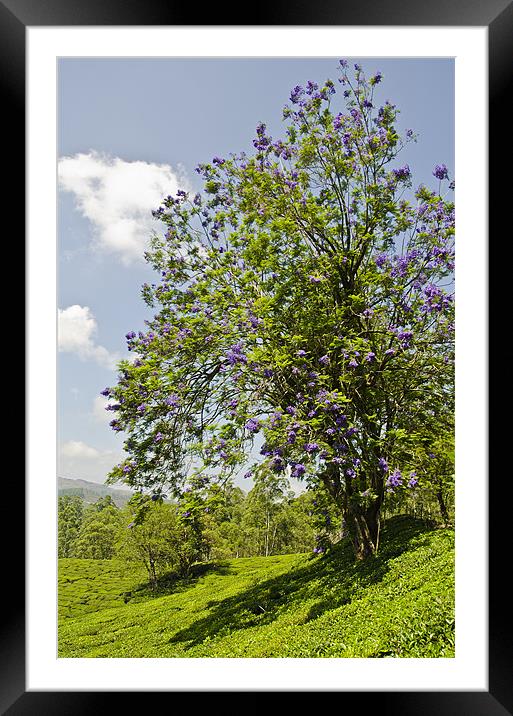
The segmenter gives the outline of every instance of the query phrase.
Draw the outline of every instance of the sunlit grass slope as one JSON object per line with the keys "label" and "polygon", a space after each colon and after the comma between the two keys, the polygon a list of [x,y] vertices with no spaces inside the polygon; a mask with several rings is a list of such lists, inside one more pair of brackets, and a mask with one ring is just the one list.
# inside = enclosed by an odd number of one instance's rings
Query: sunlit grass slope
{"label": "sunlit grass slope", "polygon": [[147,579],[146,572],[142,565],[134,564],[129,565],[113,560],[73,559],[60,559],[58,570],[58,608],[59,620],[65,619],[116,606],[124,606],[125,600],[146,592],[145,583]]}
{"label": "sunlit grass slope", "polygon": [[[91,587],[108,591],[112,597],[103,601],[97,600],[99,611],[83,614],[74,609],[65,577],[68,568],[77,569],[77,560],[66,560],[61,567],[61,600],[75,616],[61,619],[59,631],[59,656],[64,657],[357,657],[454,657],[454,534],[452,530],[430,529],[424,524],[406,517],[390,520],[385,529],[379,556],[363,563],[355,563],[349,543],[340,543],[328,556],[294,555],[236,559],[201,568],[191,580],[170,583],[164,596],[153,596],[147,591],[134,591],[139,575],[122,574],[113,567],[111,582],[104,571],[108,562],[97,562],[97,573],[90,572]],[[130,591],[130,577],[136,602],[112,596]]]}

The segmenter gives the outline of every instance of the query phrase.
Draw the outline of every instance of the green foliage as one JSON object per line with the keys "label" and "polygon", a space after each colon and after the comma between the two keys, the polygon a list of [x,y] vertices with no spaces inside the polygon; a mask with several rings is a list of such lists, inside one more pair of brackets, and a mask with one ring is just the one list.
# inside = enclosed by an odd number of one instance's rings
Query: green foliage
{"label": "green foliage", "polygon": [[85,509],[82,524],[74,545],[73,556],[78,558],[93,559],[110,559],[115,555],[116,545],[121,524],[121,514],[110,495],[97,500],[94,504],[90,505]]}
{"label": "green foliage", "polygon": [[[186,575],[194,563],[201,558],[201,536],[196,525],[191,525],[183,516],[183,507],[172,505],[157,501],[146,500],[144,504],[144,512],[141,514],[141,499],[134,498],[128,505],[124,513],[124,525],[117,549],[117,554],[120,558],[141,563],[145,568],[152,588],[155,589],[163,575],[170,571],[176,571],[182,575]],[[134,514],[140,519],[135,519]]]}
{"label": "green foliage", "polygon": [[95,613],[101,610],[124,605],[127,601],[139,598],[146,593],[146,583],[147,575],[141,564],[128,564],[124,561],[113,559],[106,560],[78,559],[72,559],[59,559],[58,568],[58,615],[60,621],[90,613]]}
{"label": "green foliage", "polygon": [[[326,556],[296,555],[244,558],[196,567],[186,580],[171,582],[166,595],[134,603],[130,602],[104,608],[94,613],[62,619],[59,630],[59,657],[117,657],[140,658],[182,657],[260,657],[435,658],[454,656],[454,533],[451,529],[434,530],[421,521],[403,517],[393,519],[385,526],[383,546],[378,556],[356,563],[348,540],[341,540]],[[72,596],[79,595],[74,583],[66,580],[68,574],[85,563],[62,560],[60,572],[60,601],[73,614]],[[112,580],[112,588],[120,595],[127,584],[120,585],[120,571]],[[91,574],[91,585],[97,584],[105,562],[97,562],[96,576]],[[80,589],[82,594],[94,591],[92,587]]]}
{"label": "green foliage", "polygon": [[[436,188],[413,187],[410,167],[397,165],[398,153],[415,137],[408,131],[403,139],[396,128],[398,110],[392,103],[380,100],[380,72],[368,79],[357,65],[352,76],[342,62],[339,80],[344,89],[338,98],[334,81],[294,88],[284,112],[285,137],[275,140],[262,123],[257,125],[252,154],[233,155],[198,166],[205,192],[193,196],[183,190],[165,199],[154,215],[166,225],[165,235],[156,235],[146,256],[160,280],[143,288],[142,298],[155,312],[146,332],[127,334],[128,348],[138,353],[136,361],[120,361],[117,384],[103,392],[113,399],[113,430],[125,433],[126,458],[108,477],[158,497],[164,491],[183,501],[192,463],[195,467],[194,479],[222,487],[250,458],[256,434],[264,438],[257,462],[279,478],[288,473],[314,487],[322,485],[350,528],[358,558],[375,553],[379,540],[379,514],[387,495],[409,489],[400,469],[414,460],[416,433],[435,435],[453,398],[454,304],[449,284],[454,268],[454,203],[441,191],[448,174],[446,166],[435,167]],[[266,528],[255,526],[254,541],[270,540],[270,511]],[[193,488],[190,520],[199,520],[195,495],[203,506],[203,493]]]}
{"label": "green foliage", "polygon": [[79,496],[67,495],[58,497],[58,554],[59,558],[68,558],[74,556],[75,552],[75,545],[82,525],[84,508],[82,500]]}

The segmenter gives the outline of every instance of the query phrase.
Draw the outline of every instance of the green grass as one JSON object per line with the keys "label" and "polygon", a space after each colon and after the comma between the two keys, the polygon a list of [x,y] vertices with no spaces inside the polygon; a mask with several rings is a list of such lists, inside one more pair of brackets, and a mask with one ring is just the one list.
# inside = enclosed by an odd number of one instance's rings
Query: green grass
{"label": "green grass", "polygon": [[58,569],[58,613],[60,621],[105,609],[125,605],[125,599],[134,599],[140,595],[144,597],[147,592],[146,584],[147,576],[145,569],[137,564],[129,565],[113,560],[73,559],[60,559]]}
{"label": "green grass", "polygon": [[[106,599],[95,613],[82,614],[74,610],[66,581],[61,584],[61,599],[70,606],[71,617],[61,619],[59,630],[59,656],[64,657],[361,657],[454,657],[454,534],[452,530],[431,529],[416,519],[400,517],[390,520],[384,531],[379,555],[362,563],[355,563],[350,546],[342,542],[326,556],[296,555],[233,559],[217,565],[202,566],[190,580],[169,581],[165,593],[154,596],[146,590],[132,591],[137,600],[112,604]],[[98,562],[95,576],[93,563],[89,561],[92,585],[109,584],[104,571],[109,562]],[[123,590],[114,569],[109,589],[112,595]],[[81,560],[67,560],[61,570],[63,580],[68,570]]]}

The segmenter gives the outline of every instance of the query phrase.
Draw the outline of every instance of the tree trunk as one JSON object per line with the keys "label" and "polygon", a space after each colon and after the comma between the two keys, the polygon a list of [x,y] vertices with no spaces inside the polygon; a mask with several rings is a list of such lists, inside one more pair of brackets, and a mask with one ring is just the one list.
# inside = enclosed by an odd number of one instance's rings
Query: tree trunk
{"label": "tree trunk", "polygon": [[381,523],[380,514],[380,506],[377,500],[373,505],[366,509],[358,507],[352,507],[347,518],[347,523],[351,535],[355,556],[357,560],[362,560],[377,553],[379,545],[379,540]]}
{"label": "tree trunk", "polygon": [[436,489],[436,494],[442,519],[445,527],[447,527],[451,525],[450,519],[441,488]]}
{"label": "tree trunk", "polygon": [[150,559],[150,581],[151,589],[154,590],[157,588],[158,579],[157,578],[155,563],[154,563],[153,559]]}

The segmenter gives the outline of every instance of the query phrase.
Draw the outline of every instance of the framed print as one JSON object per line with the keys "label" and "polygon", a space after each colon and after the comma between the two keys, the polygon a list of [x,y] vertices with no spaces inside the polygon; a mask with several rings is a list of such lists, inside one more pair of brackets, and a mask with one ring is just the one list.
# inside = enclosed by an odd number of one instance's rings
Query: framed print
{"label": "framed print", "polygon": [[[505,299],[507,259],[493,262],[499,216],[503,233],[506,184],[497,160],[506,156],[504,107],[511,84],[512,4],[399,8],[391,2],[374,6],[306,8],[293,16],[276,7],[265,25],[189,24],[189,13],[158,3],[52,4],[43,8],[14,0],[0,5],[3,79],[12,167],[24,167],[9,196],[18,217],[26,216],[27,386],[26,512],[6,534],[19,547],[9,563],[11,603],[2,636],[2,710],[7,714],[89,712],[119,691],[136,700],[167,692],[335,692],[394,714],[513,714],[512,662],[507,595],[501,585],[507,563],[508,485],[495,463],[504,451],[506,420],[490,429],[494,395],[504,395],[505,348],[493,345]],[[403,255],[384,238],[366,271],[368,305],[349,291],[358,331],[346,320],[343,336],[326,327],[332,342],[312,351],[323,303],[315,300],[335,269],[317,257],[332,234],[306,230],[321,219],[336,227],[338,214],[357,244],[345,246],[344,264],[360,267],[371,230],[362,218],[401,188],[407,197],[414,169],[420,177],[418,215],[398,198],[391,215],[377,212],[372,236],[384,237],[394,222],[412,237]],[[127,578],[141,552],[139,528],[156,507],[169,510],[169,526],[188,548],[161,559],[181,576],[173,592],[211,585],[212,594],[184,626],[153,625],[163,636],[159,648],[138,643],[131,609],[160,597],[160,567],[148,564],[148,595]],[[219,528],[210,514],[230,469],[237,486],[274,484],[285,474],[298,491],[287,499],[296,506],[306,484],[316,499],[300,518],[311,542],[294,541],[270,516],[251,553],[235,539],[242,526]],[[86,591],[57,602],[57,582],[79,585],[85,566],[115,553],[89,551],[84,524],[110,534],[110,509],[122,526],[125,562],[116,579],[127,581],[111,603],[126,616],[98,618]],[[406,503],[420,521],[411,527],[412,589],[439,590],[432,605],[406,620],[392,602],[408,604],[392,575],[403,581],[407,567],[369,517],[373,500],[392,522]],[[424,362],[408,380],[432,372],[429,411],[409,392],[410,408],[399,405],[361,439],[358,432],[388,408],[407,365],[385,366],[412,350],[416,324],[429,331]],[[60,506],[79,502],[57,500],[56,477],[78,471],[82,498],[109,473],[112,485],[81,508],[82,552],[61,549]],[[368,560],[342,602],[323,572],[346,537],[357,565]],[[186,364],[202,352],[203,371],[218,354],[221,377],[210,382],[201,403],[201,431],[184,407],[202,382],[187,385]],[[270,412],[250,408],[249,386],[262,396],[285,367],[302,389]],[[387,175],[375,158],[395,159],[395,96],[405,111],[397,124],[413,144],[416,136],[407,123],[420,125],[427,148],[395,162]],[[417,527],[433,509],[455,536],[455,577],[433,556],[449,532]],[[376,606],[356,612],[362,583],[390,609],[391,638],[384,646],[377,635]],[[333,183],[332,204],[317,184],[332,150],[348,196]],[[288,101],[285,117],[303,129],[272,145],[273,109]],[[225,586],[238,558],[248,560],[248,583],[239,594]],[[233,278],[240,269],[245,292],[231,297],[214,287],[223,271]],[[286,606],[302,575],[302,586],[320,579],[326,592]],[[359,414],[337,404],[368,389],[374,405]],[[237,435],[259,448],[258,468],[238,458]],[[321,113],[315,102],[329,106],[331,91],[348,98],[348,114]],[[332,496],[345,518],[338,534],[331,533],[332,503],[316,505],[320,495]],[[178,362],[158,372],[159,354],[171,335]],[[197,570],[201,550],[214,550],[219,573]],[[113,502],[122,483],[136,491],[125,512]],[[344,389],[329,382],[334,361],[344,362]],[[254,297],[247,292],[251,260],[262,274]],[[215,264],[211,287],[190,277],[202,265],[207,274]],[[143,312],[135,284],[148,306],[163,305],[158,320]],[[276,560],[259,588],[257,560]],[[455,639],[449,604],[451,580],[456,583]],[[316,259],[298,263],[304,240],[314,247]],[[325,137],[322,152],[310,124],[315,113]],[[190,450],[188,470],[181,476],[177,449]],[[219,423],[211,402],[215,390],[226,411]],[[190,244],[170,248],[177,225]],[[350,618],[367,637],[350,642]],[[413,276],[416,260],[422,277],[438,272],[447,283]],[[204,246],[188,224],[194,220],[209,239]],[[73,495],[77,483],[61,481],[59,495]],[[395,319],[379,317],[384,294]],[[200,508],[202,547],[192,538]],[[450,337],[455,326],[455,398]],[[374,360],[379,363],[380,396],[372,381]],[[339,82],[320,84],[336,65]],[[447,426],[442,459],[439,415]],[[165,455],[166,474],[156,479],[160,456]],[[391,96],[377,103],[388,76]],[[175,613],[187,614],[187,597],[175,605]],[[488,296],[487,266],[496,272]],[[308,552],[300,566],[285,560]],[[145,252],[161,280],[140,259]],[[285,169],[297,151],[297,171]],[[449,248],[455,220],[455,260]],[[266,165],[270,145],[278,158]],[[112,440],[102,437],[110,419]],[[211,199],[199,196],[200,180]],[[434,565],[420,576],[424,559]],[[101,375],[110,386],[99,394]],[[151,247],[139,238],[153,234]],[[352,274],[342,266],[342,282]]]}

